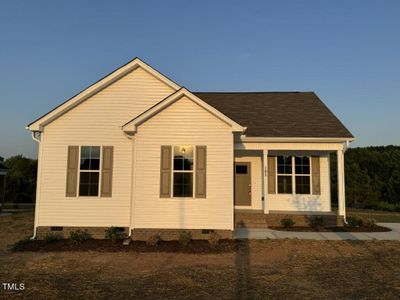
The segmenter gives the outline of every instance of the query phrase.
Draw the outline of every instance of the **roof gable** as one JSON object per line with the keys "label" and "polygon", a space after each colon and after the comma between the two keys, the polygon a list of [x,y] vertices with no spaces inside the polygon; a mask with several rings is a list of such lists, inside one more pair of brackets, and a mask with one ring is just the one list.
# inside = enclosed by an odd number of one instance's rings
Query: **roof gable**
{"label": "roof gable", "polygon": [[197,104],[216,117],[232,127],[232,132],[243,132],[246,128],[242,126],[219,111],[212,106],[208,104],[183,87],[174,93],[170,95],[146,111],[141,114],[122,126],[122,129],[126,132],[135,134],[138,126],[154,116],[180,99],[185,96],[189,99]]}
{"label": "roof gable", "polygon": [[64,114],[81,103],[123,77],[134,70],[140,67],[166,84],[175,90],[179,90],[180,86],[138,58],[134,58],[134,59],[107,75],[90,86],[64,102],[46,114],[29,124],[27,127],[30,131],[42,131],[44,126],[45,126]]}

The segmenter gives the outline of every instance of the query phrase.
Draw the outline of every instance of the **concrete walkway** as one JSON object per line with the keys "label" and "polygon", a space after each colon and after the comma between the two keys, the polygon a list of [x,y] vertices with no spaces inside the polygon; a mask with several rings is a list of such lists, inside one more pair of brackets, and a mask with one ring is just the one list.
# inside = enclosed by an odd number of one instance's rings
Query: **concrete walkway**
{"label": "concrete walkway", "polygon": [[302,232],[280,231],[269,229],[261,229],[239,228],[234,231],[234,238],[239,239],[291,239],[314,240],[400,240],[400,223],[378,223],[378,225],[389,228],[393,231],[386,232]]}

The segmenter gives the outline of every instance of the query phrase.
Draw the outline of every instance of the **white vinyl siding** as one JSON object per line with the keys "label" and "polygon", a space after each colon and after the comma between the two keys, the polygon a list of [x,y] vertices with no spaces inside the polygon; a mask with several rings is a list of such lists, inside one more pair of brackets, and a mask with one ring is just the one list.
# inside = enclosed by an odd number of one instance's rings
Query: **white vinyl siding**
{"label": "white vinyl siding", "polygon": [[[41,172],[41,186],[39,195],[38,222],[37,226],[129,226],[129,221],[132,181],[132,156],[133,142],[124,135],[121,126],[172,93],[174,90],[142,69],[138,68],[112,84],[68,112],[45,127],[42,141]],[[67,153],[69,145],[87,145],[114,146],[113,177],[113,188],[112,197],[65,197],[66,181]]]}
{"label": "white vinyl siding", "polygon": [[[233,135],[231,131],[231,127],[186,97],[179,100],[139,126],[136,136],[136,190],[134,196],[134,209],[133,220],[135,228],[173,228],[196,229],[233,229]],[[160,149],[162,145],[203,145],[207,147],[207,198],[183,198],[179,199],[169,198],[160,198],[159,192],[160,176]]]}
{"label": "white vinyl siding", "polygon": [[329,164],[328,155],[320,156],[320,169],[321,191],[321,195],[301,194],[268,194],[266,195],[270,210],[287,211],[319,211],[326,212],[331,211],[330,186],[330,179]]}

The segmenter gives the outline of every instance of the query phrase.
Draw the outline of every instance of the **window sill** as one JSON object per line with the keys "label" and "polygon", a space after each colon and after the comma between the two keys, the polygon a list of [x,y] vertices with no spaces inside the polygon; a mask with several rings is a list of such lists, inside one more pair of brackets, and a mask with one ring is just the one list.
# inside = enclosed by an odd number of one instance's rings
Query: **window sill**
{"label": "window sill", "polygon": [[285,193],[277,193],[273,194],[269,193],[268,195],[279,195],[294,196],[319,196],[317,195],[309,193],[311,194],[301,194]]}
{"label": "window sill", "polygon": [[171,197],[169,198],[159,198],[159,200],[171,200],[175,201],[186,200],[195,200],[206,199],[208,198],[203,198],[187,197]]}
{"label": "window sill", "polygon": [[75,197],[65,197],[68,199],[73,199],[90,200],[100,200],[104,199],[104,200],[108,199],[112,199],[112,197],[108,197],[94,196],[77,196]]}

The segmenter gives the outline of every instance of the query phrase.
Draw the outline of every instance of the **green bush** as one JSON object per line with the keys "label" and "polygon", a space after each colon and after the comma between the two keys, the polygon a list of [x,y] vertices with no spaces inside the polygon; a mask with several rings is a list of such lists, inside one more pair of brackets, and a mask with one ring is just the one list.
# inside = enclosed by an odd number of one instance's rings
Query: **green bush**
{"label": "green bush", "polygon": [[218,233],[214,232],[211,232],[209,236],[208,243],[209,241],[209,243],[212,247],[216,247],[218,245],[221,238],[221,237]]}
{"label": "green bush", "polygon": [[189,231],[185,231],[181,233],[179,239],[179,244],[184,247],[188,246],[191,241],[192,237],[190,232]]}
{"label": "green bush", "polygon": [[294,226],[295,224],[295,222],[291,219],[293,218],[287,217],[280,220],[282,221],[280,221],[281,225],[285,228],[290,228]]}
{"label": "green bush", "polygon": [[155,235],[150,236],[146,242],[146,245],[150,247],[154,247],[158,246],[158,245],[161,240],[161,238],[159,234],[155,234]]}
{"label": "green bush", "polygon": [[376,201],[372,201],[368,203],[363,207],[366,209],[378,210],[382,211],[399,212],[400,212],[400,204],[393,204],[381,201],[380,202]]}
{"label": "green bush", "polygon": [[106,239],[110,239],[111,241],[116,242],[125,238],[126,236],[125,232],[121,230],[117,227],[113,227],[114,226],[107,228],[107,230],[105,232],[105,237]]}
{"label": "green bush", "polygon": [[346,218],[348,225],[348,226],[353,227],[362,226],[363,224],[363,219],[360,217],[356,215],[352,215],[354,216],[349,216]]}
{"label": "green bush", "polygon": [[322,227],[324,226],[324,222],[322,217],[320,216],[313,216],[315,217],[311,217],[309,221],[310,226],[314,228],[321,227]]}
{"label": "green bush", "polygon": [[367,218],[363,218],[363,225],[367,227],[375,227],[376,225],[376,220],[374,218],[370,217],[365,217]]}
{"label": "green bush", "polygon": [[75,244],[79,244],[83,242],[84,241],[91,239],[91,235],[85,230],[86,231],[81,230],[77,230],[75,231],[71,231],[70,233],[70,237],[71,241]]}
{"label": "green bush", "polygon": [[60,240],[64,238],[63,237],[60,233],[49,232],[49,234],[48,232],[44,238],[45,243],[52,243]]}

